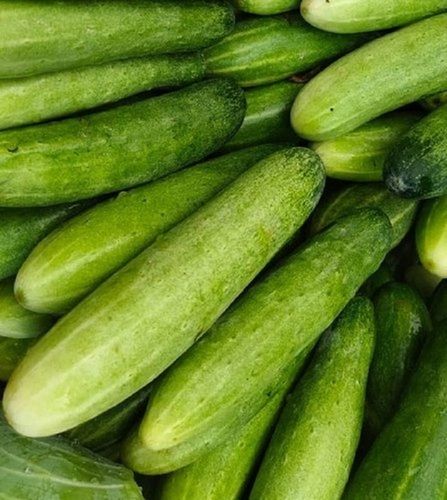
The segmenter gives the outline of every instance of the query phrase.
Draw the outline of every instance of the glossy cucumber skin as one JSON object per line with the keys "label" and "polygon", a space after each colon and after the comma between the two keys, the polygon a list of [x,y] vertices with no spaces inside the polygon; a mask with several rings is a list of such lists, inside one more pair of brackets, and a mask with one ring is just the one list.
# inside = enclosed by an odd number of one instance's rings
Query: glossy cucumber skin
{"label": "glossy cucumber skin", "polygon": [[394,145],[386,159],[384,170],[384,179],[388,188],[401,197],[421,199],[432,198],[447,194],[447,158],[445,152],[447,148],[447,103],[424,118],[418,123]]}
{"label": "glossy cucumber skin", "polygon": [[157,88],[183,86],[203,78],[204,69],[202,56],[198,54],[188,55],[165,55],[116,61],[96,66],[90,66],[23,78],[0,80],[0,129],[41,122],[116,101],[135,94]]}
{"label": "glossy cucumber skin", "polygon": [[296,73],[302,72],[315,68],[318,64],[345,53],[357,46],[365,40],[365,35],[335,35],[317,30],[303,21],[297,13],[286,18],[281,16],[265,17],[239,21],[231,34],[213,46],[204,51],[207,70],[210,75],[231,77],[244,87],[249,87],[271,83],[282,80]]}
{"label": "glossy cucumber skin", "polygon": [[[161,379],[153,395],[139,432],[144,445],[154,450],[170,450],[181,444],[203,451],[226,436],[230,436],[264,406],[280,375],[330,324],[354,295],[365,279],[377,269],[390,245],[391,231],[388,218],[381,212],[373,209],[364,209],[339,221],[326,231],[311,240],[264,279],[256,284],[215,323],[208,335],[182,357]],[[322,255],[331,255],[331,260],[322,260]]]}
{"label": "glossy cucumber skin", "polygon": [[390,193],[380,184],[356,184],[344,188],[328,197],[319,205],[312,218],[311,227],[312,234],[319,232],[340,217],[360,208],[365,207],[371,207],[380,209],[389,217],[393,230],[394,235],[393,242],[393,247],[398,244],[409,230],[416,214],[417,207],[417,203],[411,200],[404,200]]}
{"label": "glossy cucumber skin", "polygon": [[16,367],[23,358],[30,347],[35,343],[36,339],[34,338],[20,338],[20,339],[8,337],[0,337],[0,381],[7,381]]}
{"label": "glossy cucumber skin", "polygon": [[364,459],[347,489],[343,498],[347,500],[376,500],[401,498],[406,500],[435,499],[445,498],[447,491],[447,415],[445,411],[445,402],[447,398],[447,323],[443,322],[424,348],[416,369],[409,382],[396,414],[381,433]]}
{"label": "glossy cucumber skin", "polygon": [[425,109],[432,111],[436,109],[442,105],[447,103],[447,89],[446,91],[426,97],[420,101],[420,102]]}
{"label": "glossy cucumber skin", "polygon": [[436,289],[431,301],[430,308],[430,312],[432,319],[435,324],[444,320],[447,319],[447,281],[443,280]]}
{"label": "glossy cucumber skin", "polygon": [[348,133],[369,121],[385,113],[417,100],[424,96],[444,90],[447,86],[447,14],[440,14],[383,36],[370,42],[338,60],[320,73],[309,82],[298,95],[292,109],[292,125],[299,136],[314,141],[320,141],[332,139]]}
{"label": "glossy cucumber skin", "polygon": [[22,304],[30,310],[60,314],[69,310],[101,283],[151,244],[160,235],[188,216],[258,161],[281,148],[275,145],[262,145],[226,155],[197,165],[159,180],[119,194],[115,197],[98,204],[58,228],[36,246],[19,271],[15,286],[17,296],[22,297]]}
{"label": "glossy cucumber skin", "polygon": [[[363,420],[363,411],[368,371],[374,347],[374,309],[369,299],[357,297],[350,302],[327,334],[321,340],[310,366],[290,397],[281,415],[257,476],[249,499],[290,500],[300,498],[308,500],[332,500],[340,497],[347,481],[359,439]],[[320,474],[324,467],[324,476]]]}
{"label": "glossy cucumber skin", "polygon": [[331,140],[313,143],[312,148],[319,155],[323,162],[328,176],[334,178],[349,181],[362,182],[383,180],[383,165],[387,154],[395,143],[413,126],[422,115],[403,111],[398,111],[375,119],[347,134]]}
{"label": "glossy cucumber skin", "polygon": [[299,0],[233,0],[236,7],[245,12],[258,15],[268,15],[277,14],[299,8]]}
{"label": "glossy cucumber skin", "polygon": [[2,0],[0,4],[2,15],[0,23],[0,78],[21,77],[134,57],[196,50],[212,44],[230,32],[234,23],[233,10],[228,3],[215,0],[188,0],[180,2],[173,0],[136,0],[113,3],[103,0],[88,1],[84,0],[78,2],[50,0],[43,3],[37,0],[26,0],[19,3],[12,0]]}
{"label": "glossy cucumber skin", "polygon": [[36,345],[17,369],[5,390],[4,401],[5,415],[14,427],[24,434],[37,437],[61,432],[92,418],[119,403],[155,378],[171,364],[205,332],[304,222],[320,198],[324,183],[324,174],[321,162],[312,151],[301,148],[290,148],[270,155],[243,174],[224,191],[177,226],[158,238],[156,242],[111,277],[55,325]]}
{"label": "glossy cucumber skin", "polygon": [[311,24],[320,29],[338,33],[351,33],[373,31],[387,29],[408,24],[427,17],[447,11],[447,0],[426,0],[422,2],[418,0],[389,0],[385,3],[375,0],[353,0],[349,1],[341,0],[303,0],[300,7],[303,17]]}

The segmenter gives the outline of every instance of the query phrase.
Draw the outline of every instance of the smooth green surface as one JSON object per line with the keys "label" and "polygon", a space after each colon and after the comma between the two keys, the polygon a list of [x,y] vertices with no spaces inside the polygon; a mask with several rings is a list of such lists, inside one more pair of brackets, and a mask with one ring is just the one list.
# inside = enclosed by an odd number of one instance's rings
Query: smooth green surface
{"label": "smooth green surface", "polygon": [[245,12],[257,15],[266,15],[277,14],[299,8],[299,0],[233,0],[233,2],[238,9]]}
{"label": "smooth green surface", "polygon": [[436,289],[431,301],[430,308],[430,312],[433,322],[436,323],[447,319],[447,281],[443,280]]}
{"label": "smooth green surface", "polygon": [[392,32],[370,42],[338,60],[320,73],[309,82],[299,94],[292,109],[292,124],[298,135],[313,141],[329,140],[343,135],[359,127],[369,121],[385,113],[417,100],[424,96],[447,89],[447,14],[441,14]]}
{"label": "smooth green surface", "polygon": [[7,337],[0,337],[0,381],[7,381],[15,368],[25,355],[28,350],[35,342],[34,338],[19,339]]}

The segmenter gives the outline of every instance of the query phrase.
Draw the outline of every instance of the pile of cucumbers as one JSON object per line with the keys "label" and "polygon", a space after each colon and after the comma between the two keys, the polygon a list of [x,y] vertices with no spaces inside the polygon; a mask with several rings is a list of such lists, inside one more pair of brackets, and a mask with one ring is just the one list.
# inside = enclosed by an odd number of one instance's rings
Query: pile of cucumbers
{"label": "pile of cucumbers", "polygon": [[447,0],[125,0],[0,0],[0,498],[22,500],[443,500],[447,499]]}

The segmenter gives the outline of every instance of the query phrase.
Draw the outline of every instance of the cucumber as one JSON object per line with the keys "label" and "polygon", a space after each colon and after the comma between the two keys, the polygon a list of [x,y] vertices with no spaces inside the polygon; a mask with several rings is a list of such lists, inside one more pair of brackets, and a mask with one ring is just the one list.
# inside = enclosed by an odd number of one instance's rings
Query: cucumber
{"label": "cucumber", "polygon": [[140,500],[144,498],[134,480],[131,472],[122,466],[96,456],[79,446],[72,445],[65,439],[56,437],[43,440],[35,440],[20,435],[8,426],[3,416],[0,414],[0,472],[1,496],[5,498],[25,500],[45,499],[68,499],[73,500],[94,499],[123,500],[121,499]]}
{"label": "cucumber", "polygon": [[361,287],[360,292],[361,294],[371,298],[374,294],[380,288],[384,285],[394,280],[394,272],[391,266],[386,262],[384,262],[375,273],[370,276]]}
{"label": "cucumber", "polygon": [[195,84],[172,93],[80,117],[8,131],[0,132],[0,183],[4,186],[0,190],[0,206],[33,206],[53,204],[87,198],[137,185],[163,176],[201,159],[222,146],[236,131],[242,122],[245,110],[245,101],[242,90],[229,80],[219,79]]}
{"label": "cucumber", "polygon": [[312,27],[303,21],[297,13],[286,18],[281,16],[250,19],[239,21],[231,34],[213,46],[204,51],[207,70],[209,75],[230,77],[236,80],[242,87],[249,87],[276,82],[300,72],[315,68],[318,64],[345,53],[357,46],[365,40],[365,35],[336,35],[323,32]]}
{"label": "cucumber", "polygon": [[51,0],[43,2],[36,0],[17,1],[13,0],[1,0],[0,7],[2,14],[0,22],[0,78],[15,78],[134,57],[196,50],[210,45],[231,31],[234,23],[233,11],[228,3],[217,0],[135,0],[128,2],[111,2],[104,0],[87,1]]}
{"label": "cucumber", "polygon": [[394,145],[387,157],[384,167],[384,179],[388,189],[400,196],[407,198],[414,198],[421,199],[432,198],[447,194],[447,158],[445,152],[447,148],[447,104],[427,115],[418,123]]}
{"label": "cucumber", "polygon": [[258,15],[267,15],[276,14],[293,10],[299,7],[299,0],[234,0],[233,2],[238,9],[245,12]]}
{"label": "cucumber", "polygon": [[312,151],[301,148],[291,148],[272,154],[247,171],[214,199],[167,233],[157,239],[155,243],[110,278],[52,328],[29,353],[13,376],[5,390],[4,405],[6,417],[19,432],[36,437],[65,431],[90,419],[119,403],[155,378],[171,364],[203,334],[303,223],[317,203],[324,185],[324,174],[321,162]]}
{"label": "cucumber", "polygon": [[182,357],[161,379],[153,394],[139,432],[140,437],[147,448],[161,452],[189,447],[191,456],[196,457],[217,443],[222,442],[248,421],[262,408],[277,385],[280,375],[331,323],[354,295],[365,279],[377,269],[391,243],[391,230],[388,218],[380,210],[364,209],[340,220],[325,232],[317,236],[289,258],[264,279],[252,287],[212,328],[208,335]]}
{"label": "cucumber", "polygon": [[359,208],[366,207],[371,207],[380,209],[389,217],[393,230],[393,247],[397,246],[409,230],[416,214],[417,207],[417,203],[411,200],[405,200],[391,194],[381,184],[355,184],[350,186],[343,188],[328,197],[319,205],[312,218],[310,228],[311,234],[317,233],[339,218]]}
{"label": "cucumber", "polygon": [[360,182],[381,180],[383,176],[383,166],[386,156],[392,147],[401,137],[405,133],[421,118],[419,114],[402,111],[397,111],[375,119],[347,134],[335,139],[320,142],[316,142],[311,145],[323,161],[328,176],[337,179]]}
{"label": "cucumber", "polygon": [[16,367],[23,358],[28,350],[35,342],[35,338],[20,338],[20,339],[8,337],[0,337],[0,381],[7,381]]}
{"label": "cucumber", "polygon": [[447,398],[447,323],[443,322],[423,350],[416,370],[411,378],[396,414],[382,432],[361,464],[345,493],[344,500],[364,500],[403,499],[408,500],[431,499],[444,499],[447,494],[447,449],[445,445],[447,438],[447,414],[445,410],[445,402]]}
{"label": "cucumber", "polygon": [[431,301],[430,312],[433,322],[437,323],[447,319],[447,281],[443,280],[436,289]]}
{"label": "cucumber", "polygon": [[[289,500],[300,498],[308,500],[318,500],[340,498],[348,478],[361,432],[367,377],[374,346],[374,310],[369,299],[357,297],[349,303],[332,328],[321,340],[311,365],[289,399],[282,413],[255,481],[250,499]],[[324,476],[320,474],[324,464]]]}
{"label": "cucumber", "polygon": [[418,291],[419,294],[427,301],[431,298],[435,290],[442,280],[440,277],[433,274],[428,271],[420,264],[413,264],[406,269],[404,274],[405,280],[408,284]]}
{"label": "cucumber", "polygon": [[116,197],[98,204],[58,228],[36,246],[20,270],[15,285],[16,292],[25,307],[33,311],[59,314],[68,311],[102,282],[148,246],[162,233],[168,230],[195,210],[255,163],[281,147],[273,145],[263,145],[233,153],[208,161],[157,181],[120,194]]}
{"label": "cucumber", "polygon": [[440,14],[383,36],[346,55],[325,69],[309,82],[298,95],[292,109],[292,125],[299,136],[314,141],[329,140],[348,133],[374,118],[431,94],[447,89],[447,60],[444,56],[447,52],[447,14]]}
{"label": "cucumber", "polygon": [[447,0],[441,0],[396,0],[388,0],[384,3],[378,0],[302,0],[301,5],[301,13],[307,22],[320,29],[338,33],[351,33],[373,31],[391,28],[408,24],[427,17],[447,11]]}
{"label": "cucumber", "polygon": [[23,78],[0,80],[0,129],[40,122],[115,101],[151,89],[186,85],[202,78],[204,71],[202,57],[196,53],[189,55],[169,55],[130,59],[122,61],[116,61],[96,66],[90,66]]}
{"label": "cucumber", "polygon": [[430,273],[443,278],[447,278],[447,196],[444,196],[424,203],[423,208],[418,217],[418,222],[416,228],[416,244],[420,260],[422,264]]}
{"label": "cucumber", "polygon": [[225,151],[238,149],[257,144],[261,144],[271,142],[289,143],[297,142],[297,137],[290,125],[290,110],[293,102],[297,94],[302,87],[302,84],[286,81],[265,86],[252,88],[245,91],[245,95],[247,103],[247,109],[245,117],[241,127],[237,133],[224,146]]}
{"label": "cucumber", "polygon": [[446,103],[447,103],[447,91],[445,91],[440,93],[428,96],[422,99],[420,102],[424,108],[431,111],[436,109],[440,106]]}

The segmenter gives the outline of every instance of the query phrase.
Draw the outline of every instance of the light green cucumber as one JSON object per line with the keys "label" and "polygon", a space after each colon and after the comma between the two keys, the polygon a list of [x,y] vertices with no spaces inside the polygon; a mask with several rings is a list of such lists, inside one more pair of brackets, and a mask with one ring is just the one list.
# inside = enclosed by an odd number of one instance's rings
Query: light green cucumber
{"label": "light green cucumber", "polygon": [[121,193],[116,197],[98,204],[58,228],[36,246],[20,270],[15,285],[16,292],[25,307],[33,311],[60,314],[69,310],[102,282],[148,246],[162,233],[168,230],[195,210],[258,161],[281,148],[275,145],[262,145],[226,155],[200,164],[152,183]]}
{"label": "light green cucumber", "polygon": [[296,9],[299,7],[299,0],[233,0],[233,2],[237,8],[244,12],[245,12],[257,15],[268,15],[281,13]]}
{"label": "light green cucumber", "polygon": [[433,322],[437,323],[447,319],[447,281],[443,280],[436,289],[431,301],[430,308],[430,312]]}
{"label": "light green cucumber", "polygon": [[431,273],[423,266],[419,262],[410,266],[406,269],[404,274],[405,280],[408,284],[418,291],[419,294],[427,301],[431,298],[435,290],[442,280],[440,277]]}
{"label": "light green cucumber", "polygon": [[362,43],[365,39],[365,35],[337,35],[324,32],[316,29],[304,22],[297,13],[286,17],[279,16],[260,18],[255,18],[239,21],[231,34],[213,46],[204,51],[207,70],[210,75],[231,77],[244,87],[250,87],[282,80],[297,73],[302,72],[315,68],[318,64],[345,53]]}
{"label": "light green cucumber", "polygon": [[430,111],[432,111],[436,109],[442,105],[447,103],[447,91],[445,91],[440,93],[428,96],[422,99],[420,102],[424,108]]}
{"label": "light green cucumber", "polygon": [[312,147],[322,159],[328,176],[337,179],[360,182],[381,180],[383,176],[383,166],[386,156],[392,147],[401,137],[405,133],[421,118],[419,114],[402,111],[398,111],[378,118],[369,122],[353,131],[335,139],[313,143]]}
{"label": "light green cucumber", "polygon": [[122,61],[116,61],[96,66],[90,66],[23,78],[0,80],[0,129],[40,122],[98,106],[102,104],[114,102],[137,93],[157,88],[182,86],[200,79],[204,74],[203,58],[197,54],[189,55],[169,55],[130,59]]}
{"label": "light green cucumber", "polygon": [[69,1],[47,0],[43,2],[36,0],[1,0],[0,7],[2,14],[0,21],[0,78],[10,78],[27,76],[139,56],[191,51],[211,45],[233,29],[234,15],[231,7],[227,2],[216,0],[134,0],[124,2],[110,2],[106,0],[90,0]]}
{"label": "light green cucumber", "polygon": [[349,303],[329,332],[322,338],[310,366],[290,397],[282,413],[257,476],[249,499],[290,500],[302,499],[311,500],[332,500],[340,497],[347,481],[361,432],[367,377],[374,346],[374,313],[372,304],[369,299],[357,297]]}
{"label": "light green cucumber", "polygon": [[289,148],[270,155],[243,174],[224,191],[184,221],[157,239],[155,243],[110,278],[56,324],[27,355],[5,389],[4,406],[7,419],[22,434],[38,437],[65,431],[90,419],[119,403],[155,378],[188,349],[214,322],[304,222],[320,198],[324,183],[323,167],[315,152],[302,148]]}
{"label": "light green cucumber", "polygon": [[382,114],[418,100],[422,97],[447,89],[447,14],[440,14],[380,37],[336,61],[307,83],[296,99],[292,109],[292,125],[299,136],[314,141],[322,141],[332,139],[348,133]]}
{"label": "light green cucumber", "polygon": [[0,337],[0,381],[7,381],[16,367],[23,358],[28,350],[35,342],[35,338],[22,338]]}

